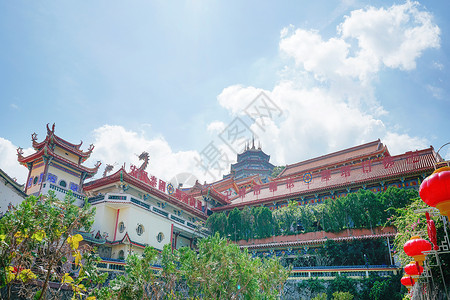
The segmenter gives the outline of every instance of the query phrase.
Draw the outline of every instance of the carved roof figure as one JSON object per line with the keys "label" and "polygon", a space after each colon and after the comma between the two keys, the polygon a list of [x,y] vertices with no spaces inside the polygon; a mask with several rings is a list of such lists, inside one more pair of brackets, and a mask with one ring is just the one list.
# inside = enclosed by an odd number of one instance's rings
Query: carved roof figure
{"label": "carved roof figure", "polygon": [[144,170],[147,168],[149,161],[149,156],[148,152],[145,151],[143,152],[138,156],[139,158],[139,160],[143,160],[144,161],[140,167],[139,166],[139,170],[143,171]]}

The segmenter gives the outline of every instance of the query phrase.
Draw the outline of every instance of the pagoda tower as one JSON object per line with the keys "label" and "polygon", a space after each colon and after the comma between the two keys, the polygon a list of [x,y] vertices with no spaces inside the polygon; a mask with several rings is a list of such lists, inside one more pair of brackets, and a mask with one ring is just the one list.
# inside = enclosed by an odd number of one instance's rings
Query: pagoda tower
{"label": "pagoda tower", "polygon": [[233,175],[235,179],[240,179],[258,175],[263,183],[267,182],[275,166],[269,162],[270,156],[263,152],[260,143],[256,149],[254,138],[252,140],[252,146],[246,145],[245,149],[243,153],[237,155],[237,163],[231,165],[231,175]]}
{"label": "pagoda tower", "polygon": [[49,190],[53,190],[56,194],[58,198],[63,199],[68,191],[72,191],[73,195],[78,199],[77,204],[81,205],[84,199],[83,190],[83,184],[84,180],[93,176],[96,174],[101,163],[97,162],[94,168],[88,168],[82,165],[89,157],[95,146],[91,144],[87,151],[82,151],[80,148],[82,144],[73,144],[55,135],[55,123],[50,130],[47,123],[47,136],[42,142],[38,142],[36,133],[32,133],[32,143],[35,153],[28,156],[24,157],[22,148],[17,148],[18,159],[19,163],[27,167],[29,171],[25,188],[25,194],[32,195],[46,194]]}

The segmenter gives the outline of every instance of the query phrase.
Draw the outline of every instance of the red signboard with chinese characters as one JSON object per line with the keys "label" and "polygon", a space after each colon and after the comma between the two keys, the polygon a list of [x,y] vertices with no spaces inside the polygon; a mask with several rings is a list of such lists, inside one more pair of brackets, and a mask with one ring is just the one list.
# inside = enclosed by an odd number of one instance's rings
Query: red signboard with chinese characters
{"label": "red signboard with chinese characters", "polygon": [[162,192],[167,193],[172,196],[178,200],[183,202],[199,210],[202,210],[202,203],[200,200],[196,200],[193,196],[188,195],[180,190],[175,188],[175,191],[170,191],[166,188],[169,186],[170,188],[171,184],[167,184],[164,180],[158,179],[154,176],[148,176],[147,172],[136,167],[136,166],[132,165],[130,169],[129,175],[147,184],[153,188],[157,189]]}

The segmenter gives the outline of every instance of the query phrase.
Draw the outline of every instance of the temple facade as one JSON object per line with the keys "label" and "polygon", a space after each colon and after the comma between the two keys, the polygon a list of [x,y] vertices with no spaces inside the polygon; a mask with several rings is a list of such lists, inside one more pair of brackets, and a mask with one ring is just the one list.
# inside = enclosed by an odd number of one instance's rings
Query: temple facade
{"label": "temple facade", "polygon": [[86,152],[80,149],[82,144],[73,144],[59,137],[55,133],[55,124],[50,128],[47,123],[47,135],[43,141],[38,142],[36,133],[32,133],[32,143],[35,153],[25,157],[24,158],[22,148],[17,148],[18,159],[19,163],[25,166],[29,170],[24,192],[28,195],[32,195],[47,194],[48,190],[53,190],[60,199],[64,198],[68,191],[71,191],[77,199],[77,204],[81,206],[84,200],[83,189],[83,184],[86,179],[90,178],[96,174],[101,163],[98,161],[94,168],[89,168],[82,165],[90,156],[94,148],[92,144]]}
{"label": "temple facade", "polygon": [[289,165],[275,178],[271,181],[263,184],[256,184],[229,197],[230,205],[213,208],[213,211],[229,211],[235,208],[242,208],[246,206],[266,206],[273,210],[287,205],[291,200],[301,205],[323,203],[324,199],[340,197],[362,189],[378,192],[386,190],[389,186],[418,189],[421,181],[434,171],[436,163],[444,160],[435,152],[433,147],[421,150],[409,151],[399,155],[391,156],[386,146],[382,144],[380,140],[375,141]]}
{"label": "temple facade", "polygon": [[96,215],[91,234],[83,234],[84,238],[98,245],[98,252],[108,266],[117,266],[114,260],[122,260],[132,253],[142,253],[145,246],[151,246],[159,250],[163,249],[164,245],[169,244],[172,248],[193,247],[197,239],[208,235],[208,231],[199,224],[207,220],[207,212],[219,203],[226,204],[225,197],[208,189],[203,193],[186,193],[175,187],[170,183],[149,174],[145,170],[148,164],[149,154],[145,152],[139,157],[144,161],[140,167],[132,166],[128,172],[122,167],[111,175],[104,173],[104,177],[88,182],[84,187],[84,191],[89,198],[89,203],[96,208]]}

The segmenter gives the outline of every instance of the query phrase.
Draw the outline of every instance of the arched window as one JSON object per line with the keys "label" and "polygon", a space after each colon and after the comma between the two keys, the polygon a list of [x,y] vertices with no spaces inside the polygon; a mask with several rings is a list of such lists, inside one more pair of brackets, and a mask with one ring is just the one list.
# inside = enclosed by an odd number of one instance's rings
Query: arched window
{"label": "arched window", "polygon": [[125,228],[125,226],[123,222],[120,222],[119,225],[119,232],[122,233],[124,232]]}
{"label": "arched window", "polygon": [[144,228],[142,224],[139,224],[136,229],[138,235],[141,236],[143,234],[144,230]]}
{"label": "arched window", "polygon": [[161,231],[157,236],[157,240],[160,244],[164,239],[164,235]]}
{"label": "arched window", "polygon": [[123,260],[124,258],[124,251],[122,250],[120,250],[118,256],[118,258]]}

